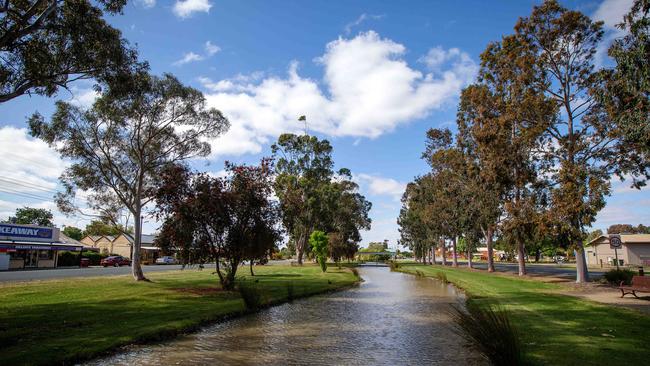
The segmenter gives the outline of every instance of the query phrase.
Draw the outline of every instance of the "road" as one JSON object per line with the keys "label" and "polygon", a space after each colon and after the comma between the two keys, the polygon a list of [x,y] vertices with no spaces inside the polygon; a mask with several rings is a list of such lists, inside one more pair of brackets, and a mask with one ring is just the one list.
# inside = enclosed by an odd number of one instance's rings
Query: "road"
{"label": "road", "polygon": [[[0,282],[27,281],[81,277],[89,277],[122,275],[129,274],[132,267],[109,267],[105,268],[99,267],[91,267],[89,268],[76,268],[60,269],[38,270],[16,271],[0,272]],[[575,278],[575,268],[570,265],[544,264],[537,264],[527,263],[527,270],[529,275],[534,276],[550,276],[571,279]],[[145,273],[151,272],[175,270],[181,269],[181,265],[150,265],[142,267]],[[497,271],[518,273],[518,268],[517,264],[511,263],[495,263]],[[605,270],[599,269],[590,269],[590,275],[592,279],[596,279],[602,276]],[[270,261],[269,265],[288,265],[291,261],[285,260],[283,261]],[[487,265],[484,261],[478,263],[474,263],[474,267],[478,269],[487,269]],[[205,268],[213,268],[208,263]],[[465,266],[467,263],[459,263],[460,266]]]}
{"label": "road", "polygon": [[[548,263],[541,264],[527,263],[526,268],[529,275],[534,276],[548,276],[574,279],[576,274],[575,266],[570,264],[546,264]],[[518,265],[515,263],[503,263],[495,262],[495,269],[499,272],[507,272],[518,273]],[[589,268],[590,279],[595,279],[600,278],[606,270],[601,269]],[[474,268],[487,270],[487,262],[479,262],[477,263],[473,263]],[[460,266],[466,266],[466,262],[463,262]]]}
{"label": "road", "polygon": [[[129,274],[131,271],[131,267],[125,266],[123,267],[105,267],[74,268],[54,269],[28,270],[0,272],[0,282],[25,281],[67,278],[80,277],[87,277],[108,276]],[[145,273],[151,272],[177,270],[181,269],[181,265],[150,265],[142,267]]]}

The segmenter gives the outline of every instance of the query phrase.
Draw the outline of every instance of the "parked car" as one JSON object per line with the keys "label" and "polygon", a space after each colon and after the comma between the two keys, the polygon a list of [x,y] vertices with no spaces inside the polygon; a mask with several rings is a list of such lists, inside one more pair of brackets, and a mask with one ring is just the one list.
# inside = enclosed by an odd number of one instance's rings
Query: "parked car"
{"label": "parked car", "polygon": [[155,263],[158,264],[176,264],[177,262],[177,261],[174,257],[170,256],[164,256],[156,259]]}
{"label": "parked car", "polygon": [[104,267],[112,266],[116,267],[125,266],[123,265],[129,266],[131,265],[131,261],[127,258],[120,256],[110,256],[105,258],[100,261],[100,265]]}

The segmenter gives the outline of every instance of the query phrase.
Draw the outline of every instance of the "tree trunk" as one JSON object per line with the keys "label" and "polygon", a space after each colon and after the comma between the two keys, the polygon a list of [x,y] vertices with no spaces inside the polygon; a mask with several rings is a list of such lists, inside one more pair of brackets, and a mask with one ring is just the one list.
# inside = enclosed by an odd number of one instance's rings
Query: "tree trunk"
{"label": "tree trunk", "polygon": [[541,253],[540,249],[536,249],[535,256],[535,261],[536,263],[539,262],[541,255]]}
{"label": "tree trunk", "polygon": [[468,242],[467,255],[468,262],[467,260],[467,262],[468,268],[472,269],[472,253],[471,248]]}
{"label": "tree trunk", "polygon": [[488,272],[495,272],[494,261],[493,239],[493,230],[490,226],[486,232],[486,236],[487,254],[488,258],[487,259],[488,268]]}
{"label": "tree trunk", "polygon": [[518,253],[518,262],[519,276],[521,276],[526,275],[525,258],[525,251],[524,244],[522,241],[518,241],[517,245]]}
{"label": "tree trunk", "polygon": [[436,245],[432,246],[431,250],[432,256],[432,264],[437,264],[436,261],[436,253],[435,255],[436,246],[434,246]]}
{"label": "tree trunk", "polygon": [[454,236],[452,240],[452,266],[454,267],[458,267],[457,254],[457,250],[456,246],[457,240],[455,236]]}
{"label": "tree trunk", "polygon": [[296,242],[296,252],[299,266],[303,264],[304,247],[305,243],[305,236],[301,234],[299,238]]}
{"label": "tree trunk", "polygon": [[576,245],[576,248],[574,252],[576,259],[576,283],[585,283],[589,281],[589,276],[588,269],[586,263],[586,258],[585,253],[582,242],[578,242]]}
{"label": "tree trunk", "polygon": [[253,261],[251,258],[249,265],[250,272],[251,276],[255,276],[255,275],[253,271]]}
{"label": "tree trunk", "polygon": [[444,238],[442,241],[441,255],[442,253],[442,265],[445,266],[447,265],[446,254],[446,244]]}
{"label": "tree trunk", "polygon": [[143,273],[140,258],[141,246],[142,228],[141,207],[136,207],[134,214],[135,222],[135,235],[133,244],[132,249],[132,275],[136,281],[145,281],[147,280]]}

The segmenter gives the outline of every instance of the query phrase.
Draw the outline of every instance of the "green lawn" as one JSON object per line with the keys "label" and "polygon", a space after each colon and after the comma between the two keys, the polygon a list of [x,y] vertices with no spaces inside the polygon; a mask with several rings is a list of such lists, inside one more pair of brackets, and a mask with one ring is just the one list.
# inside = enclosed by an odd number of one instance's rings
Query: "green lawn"
{"label": "green lawn", "polygon": [[556,365],[639,365],[648,364],[648,346],[650,342],[650,317],[634,311],[600,304],[561,294],[562,287],[556,284],[518,278],[511,276],[489,274],[485,272],[454,269],[449,267],[401,264],[399,270],[405,272],[414,273],[419,270],[427,276],[435,277],[438,272],[444,272],[448,280],[466,291],[470,296],[472,301],[496,301],[508,309],[524,343],[527,356],[533,364]]}
{"label": "green lawn", "polygon": [[[220,291],[217,278],[209,268],[202,271],[193,270],[151,273],[146,274],[153,282],[134,282],[130,276],[101,277],[8,284],[0,284],[0,365],[37,364],[61,364],[90,358],[127,344],[160,339],[193,329],[199,325],[244,312],[245,306],[238,293]],[[307,296],[353,285],[358,280],[349,270],[330,267],[324,275],[318,267],[307,265],[303,267],[275,266],[255,267],[257,284],[263,292],[266,304],[286,301],[288,283],[293,283],[295,297]],[[253,281],[247,267],[239,270],[238,275],[246,275],[246,281]]]}

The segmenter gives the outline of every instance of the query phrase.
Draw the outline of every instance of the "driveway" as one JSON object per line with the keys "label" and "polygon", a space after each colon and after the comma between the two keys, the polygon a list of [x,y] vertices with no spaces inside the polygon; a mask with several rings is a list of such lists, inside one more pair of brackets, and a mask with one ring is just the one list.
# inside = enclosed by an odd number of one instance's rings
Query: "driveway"
{"label": "driveway", "polygon": [[[0,272],[0,282],[25,281],[56,279],[79,277],[86,277],[109,276],[131,274],[131,267],[125,266],[123,267],[105,267],[74,268],[52,269],[30,270],[12,271]],[[181,265],[148,265],[143,267],[144,273],[152,272],[176,270],[181,269]]]}

